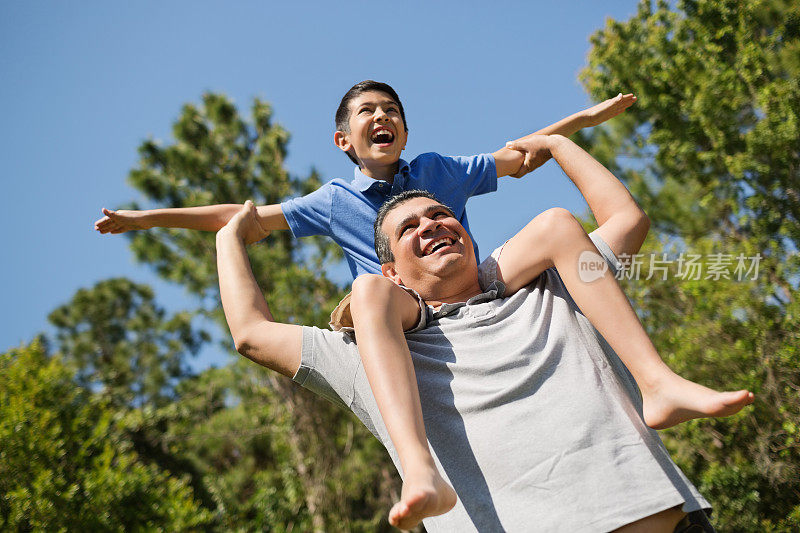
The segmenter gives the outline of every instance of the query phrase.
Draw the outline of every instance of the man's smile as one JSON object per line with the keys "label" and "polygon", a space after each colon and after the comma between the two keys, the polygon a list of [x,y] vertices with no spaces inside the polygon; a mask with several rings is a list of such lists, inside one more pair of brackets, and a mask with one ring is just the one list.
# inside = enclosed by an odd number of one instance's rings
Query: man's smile
{"label": "man's smile", "polygon": [[449,237],[442,237],[431,241],[424,248],[422,252],[422,256],[427,256],[432,254],[446,247],[451,246],[457,242],[455,238]]}

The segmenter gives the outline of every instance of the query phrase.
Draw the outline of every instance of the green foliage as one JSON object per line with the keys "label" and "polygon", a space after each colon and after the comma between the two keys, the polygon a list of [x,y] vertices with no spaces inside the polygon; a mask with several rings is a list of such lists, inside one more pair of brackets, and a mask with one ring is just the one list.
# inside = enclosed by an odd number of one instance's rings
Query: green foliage
{"label": "green foliage", "polygon": [[[378,441],[368,434],[359,421],[344,415],[344,411],[323,400],[311,406],[304,419],[297,409],[309,409],[305,401],[285,396],[281,384],[285,379],[243,360],[220,369],[211,369],[181,384],[181,400],[170,415],[162,411],[154,416],[169,416],[170,422],[160,440],[176,455],[189,458],[202,474],[204,486],[212,494],[223,530],[237,529],[371,531],[389,528],[384,519],[390,502],[388,496],[399,489],[394,467],[385,460],[386,453]],[[297,420],[311,420],[311,427],[297,427]],[[153,415],[149,415],[141,423],[150,423]]]}
{"label": "green foliage", "polygon": [[652,220],[655,229],[642,251],[646,255],[700,254],[707,264],[714,253],[761,257],[756,280],[716,279],[705,271],[699,279],[681,279],[674,268],[665,281],[658,276],[625,282],[627,292],[637,305],[645,325],[663,358],[681,375],[716,388],[749,388],[756,393],[756,403],[735,417],[686,423],[664,433],[665,442],[680,465],[715,506],[715,520],[720,531],[792,531],[800,528],[800,361],[798,350],[800,257],[796,254],[800,240],[800,52],[800,4],[781,0],[695,0],[676,3],[643,1],[630,21],[611,21],[593,36],[588,68],[581,77],[595,99],[617,91],[633,91],[640,99],[612,129],[603,129],[582,140],[624,179]]}
{"label": "green foliage", "polygon": [[146,530],[169,531],[201,528],[209,524],[210,514],[202,510],[184,481],[166,474],[154,466],[142,462],[118,430],[116,413],[108,403],[75,384],[73,373],[58,357],[47,357],[40,346],[36,343],[0,354],[0,443],[0,530],[109,531]]}
{"label": "green foliage", "polygon": [[[722,229],[734,217],[738,231],[766,242],[787,240],[797,245],[800,241],[800,142],[800,6],[796,2],[773,0],[742,2],[734,0],[679,1],[675,10],[666,2],[641,2],[638,13],[627,22],[609,21],[604,29],[593,35],[589,67],[581,75],[590,93],[598,99],[618,90],[635,92],[640,98],[620,126],[616,140],[624,139],[625,154],[640,159],[646,166],[643,179],[656,194],[644,195],[643,201],[660,201],[647,206],[659,227],[686,236],[699,236],[715,229]],[[680,202],[687,192],[691,194],[693,202]]]}
{"label": "green foliage", "polygon": [[[706,269],[697,280],[679,279],[675,268],[664,280],[658,274],[647,281],[650,261],[643,262],[641,279],[626,281],[626,292],[640,310],[646,328],[663,358],[678,374],[715,388],[732,390],[747,388],[756,394],[756,403],[737,415],[726,419],[693,421],[678,426],[661,434],[674,458],[714,506],[716,523],[721,531],[784,531],[798,528],[797,511],[800,507],[800,436],[796,429],[800,419],[800,370],[798,300],[796,291],[788,305],[780,305],[765,292],[768,260],[759,266],[759,280],[709,278]],[[706,239],[682,241],[679,249],[650,238],[643,249],[648,259],[666,253],[674,259],[680,253],[701,255],[707,263],[713,253],[752,256],[756,251],[733,241]]]}
{"label": "green foliage", "polygon": [[60,354],[78,368],[78,381],[85,386],[99,388],[117,406],[164,405],[172,396],[172,388],[177,380],[187,375],[188,371],[185,359],[187,353],[196,353],[203,341],[208,339],[207,334],[195,332],[191,325],[191,314],[183,312],[167,318],[164,310],[155,304],[152,288],[119,278],[102,281],[91,288],[78,290],[70,302],[54,310],[49,316],[49,320],[56,328],[56,340]]}

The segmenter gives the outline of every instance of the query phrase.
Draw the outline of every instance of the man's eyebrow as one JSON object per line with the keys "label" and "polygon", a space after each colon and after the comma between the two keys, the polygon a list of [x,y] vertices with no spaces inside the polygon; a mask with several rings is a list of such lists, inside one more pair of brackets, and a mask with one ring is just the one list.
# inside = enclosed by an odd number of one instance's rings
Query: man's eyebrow
{"label": "man's eyebrow", "polygon": [[397,224],[395,228],[395,235],[399,235],[404,227],[410,222],[418,218],[418,214],[414,213],[408,215]]}
{"label": "man's eyebrow", "polygon": [[434,211],[443,210],[447,212],[451,216],[455,218],[454,213],[446,206],[442,204],[433,204],[424,209],[421,213],[413,213],[408,215],[397,224],[395,230],[396,235],[399,235],[402,230],[407,224],[423,215],[427,215]]}

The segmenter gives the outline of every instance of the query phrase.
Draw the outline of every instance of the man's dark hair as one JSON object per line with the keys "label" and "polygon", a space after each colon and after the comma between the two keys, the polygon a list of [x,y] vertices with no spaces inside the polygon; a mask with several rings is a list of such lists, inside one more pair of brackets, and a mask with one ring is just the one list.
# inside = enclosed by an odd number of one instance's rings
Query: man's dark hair
{"label": "man's dark hair", "polygon": [[[407,190],[391,197],[382,204],[377,213],[376,219],[374,223],[374,245],[377,257],[381,265],[391,262],[395,260],[391,250],[389,237],[382,231],[382,225],[389,212],[404,203],[412,199],[421,197],[430,199],[443,205],[433,193],[425,190]],[[453,212],[449,207],[445,206],[449,211]]]}
{"label": "man's dark hair", "polygon": [[[391,97],[398,105],[400,114],[403,121],[404,128],[408,133],[408,128],[403,106],[395,90],[389,85],[385,83],[372,80],[366,80],[356,84],[348,90],[342,99],[336,112],[335,117],[336,130],[349,133],[349,124],[350,112],[349,105],[352,100],[364,93],[375,91],[384,93]],[[345,153],[354,163],[358,165],[358,161],[349,153]]]}

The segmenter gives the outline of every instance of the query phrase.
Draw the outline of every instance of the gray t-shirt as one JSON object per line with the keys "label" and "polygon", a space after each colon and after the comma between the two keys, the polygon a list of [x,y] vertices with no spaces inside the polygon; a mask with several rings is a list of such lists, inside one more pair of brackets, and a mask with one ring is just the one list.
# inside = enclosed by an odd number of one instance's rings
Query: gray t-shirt
{"label": "gray t-shirt", "polygon": [[[463,304],[445,304],[437,311],[426,308],[423,328],[406,335],[415,367],[427,435],[438,467],[456,490],[459,500],[452,512],[423,521],[429,532],[504,531],[608,531],[682,503],[684,512],[710,507],[670,458],[656,433],[642,422],[640,393],[626,368],[572,301],[555,269],[549,269],[527,287],[508,298],[497,298],[504,288],[499,283]],[[343,333],[307,327],[303,328],[302,361],[294,380],[303,386],[352,410],[373,434],[381,440],[399,469],[399,462],[372,393],[355,344]],[[608,245],[593,233],[592,238],[612,269],[619,265]]]}

